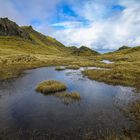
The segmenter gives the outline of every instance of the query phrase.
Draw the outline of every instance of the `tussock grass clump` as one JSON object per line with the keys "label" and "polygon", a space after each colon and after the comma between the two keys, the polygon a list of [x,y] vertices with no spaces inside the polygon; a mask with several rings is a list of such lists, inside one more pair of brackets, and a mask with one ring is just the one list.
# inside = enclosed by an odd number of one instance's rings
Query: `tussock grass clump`
{"label": "tussock grass clump", "polygon": [[39,84],[38,85],[36,88],[36,91],[46,94],[55,93],[56,92],[65,91],[67,88],[65,84],[58,81],[50,80],[42,82]]}
{"label": "tussock grass clump", "polygon": [[77,92],[71,92],[68,96],[74,99],[80,99],[81,98],[79,93]]}
{"label": "tussock grass clump", "polygon": [[79,69],[81,67],[77,65],[70,65],[65,68],[70,69]]}
{"label": "tussock grass clump", "polygon": [[56,67],[55,70],[60,71],[67,69],[64,67]]}
{"label": "tussock grass clump", "polygon": [[36,57],[29,55],[13,55],[6,58],[7,62],[6,60],[7,64],[9,64],[12,63],[10,64],[16,63],[14,64],[19,63],[32,63],[38,61],[39,61]]}
{"label": "tussock grass clump", "polygon": [[58,93],[54,95],[61,98],[61,97],[64,98],[62,97],[67,98],[76,99],[77,100],[81,99],[80,94],[77,92],[72,92],[70,93],[65,92],[61,93]]}

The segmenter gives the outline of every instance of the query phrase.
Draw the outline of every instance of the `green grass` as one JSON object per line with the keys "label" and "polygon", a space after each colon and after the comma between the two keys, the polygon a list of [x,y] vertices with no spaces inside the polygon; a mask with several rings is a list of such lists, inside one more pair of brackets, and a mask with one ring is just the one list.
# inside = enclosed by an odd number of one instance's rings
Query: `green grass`
{"label": "green grass", "polygon": [[36,91],[39,92],[46,94],[54,93],[62,91],[65,91],[67,88],[65,84],[58,81],[50,80],[46,81],[44,81],[38,84],[36,88]]}

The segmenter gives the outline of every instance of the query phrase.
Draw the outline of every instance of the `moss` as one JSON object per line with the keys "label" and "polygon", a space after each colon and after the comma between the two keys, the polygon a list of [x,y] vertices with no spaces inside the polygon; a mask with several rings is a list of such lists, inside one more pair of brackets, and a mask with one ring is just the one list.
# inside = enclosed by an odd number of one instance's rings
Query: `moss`
{"label": "moss", "polygon": [[44,81],[38,84],[36,88],[36,91],[46,94],[55,93],[56,92],[65,91],[67,88],[65,84],[58,81],[50,80],[46,81]]}

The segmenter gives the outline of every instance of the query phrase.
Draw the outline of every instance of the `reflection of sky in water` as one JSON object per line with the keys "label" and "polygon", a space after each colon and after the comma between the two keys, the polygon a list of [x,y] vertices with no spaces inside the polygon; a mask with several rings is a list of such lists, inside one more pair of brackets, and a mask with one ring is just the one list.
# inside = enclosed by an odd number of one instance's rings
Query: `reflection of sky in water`
{"label": "reflection of sky in water", "polygon": [[[101,128],[104,132],[107,128],[118,132],[122,128],[131,126],[131,123],[123,115],[114,105],[114,99],[119,99],[120,102],[129,99],[129,95],[131,94],[131,88],[128,88],[120,86],[113,86],[98,82],[89,80],[81,75],[81,69],[77,70],[73,70],[55,71],[53,67],[48,68],[40,68],[32,70],[26,71],[27,74],[22,77],[16,79],[1,83],[0,90],[0,130],[4,128],[8,128],[15,132],[17,131],[15,130],[20,128],[30,130],[37,129],[41,129],[45,130],[49,129],[61,135],[62,131],[69,132],[74,130],[70,128],[75,128],[75,134],[80,127],[82,130],[88,129],[96,133],[97,133]],[[78,91],[81,96],[81,100],[78,102],[67,103],[68,101],[57,98],[53,96],[45,96],[41,94],[34,91],[35,88],[38,83],[44,80],[49,80],[51,79],[58,80],[63,82],[68,85],[68,91]]]}

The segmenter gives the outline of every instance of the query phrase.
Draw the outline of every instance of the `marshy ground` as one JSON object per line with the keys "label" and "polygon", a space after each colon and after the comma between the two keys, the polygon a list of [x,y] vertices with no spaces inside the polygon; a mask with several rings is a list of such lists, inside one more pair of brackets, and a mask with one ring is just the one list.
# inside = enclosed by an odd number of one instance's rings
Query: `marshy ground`
{"label": "marshy ground", "polygon": [[[0,100],[1,109],[0,107],[1,117],[3,118],[5,115],[5,119],[0,120],[1,125],[0,130],[7,126],[12,129],[12,136],[8,134],[11,130],[7,130],[4,134],[5,134],[7,138],[15,138],[25,136],[32,138],[34,134],[36,140],[42,136],[47,135],[45,138],[58,139],[63,137],[73,139],[82,139],[86,140],[91,139],[107,139],[111,140],[115,139],[122,140],[135,138],[138,139],[138,129],[134,127],[134,122],[129,120],[129,117],[124,115],[124,112],[119,110],[113,105],[115,100],[119,97],[119,101],[124,104],[127,100],[127,95],[125,98],[125,94],[129,94],[133,93],[132,89],[124,87],[117,86],[113,86],[98,82],[90,80],[82,75],[80,70],[71,70],[59,71],[55,70],[55,67],[51,67],[45,68],[46,67],[27,71],[24,76],[11,80],[2,83],[0,89],[0,93],[6,93],[1,96]],[[68,92],[59,92],[49,96],[47,96],[44,94],[39,94],[34,91],[34,87],[46,79],[54,79],[61,82],[66,84]],[[9,111],[7,116],[7,107]],[[71,71],[70,75],[66,74]],[[20,128],[21,133],[17,130]],[[126,106],[120,106],[123,107],[126,109]],[[12,92],[14,94],[9,94]],[[73,91],[77,91],[76,93]],[[24,130],[26,127],[26,131]],[[49,128],[50,130],[46,129]]]}

